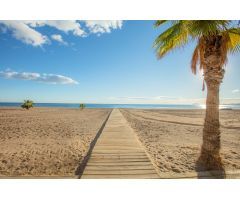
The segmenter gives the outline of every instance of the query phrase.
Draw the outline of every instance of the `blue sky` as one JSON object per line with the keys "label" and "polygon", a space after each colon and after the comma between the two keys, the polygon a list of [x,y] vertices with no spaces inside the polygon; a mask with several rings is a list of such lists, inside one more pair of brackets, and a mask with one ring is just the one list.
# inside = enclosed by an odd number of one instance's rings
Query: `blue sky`
{"label": "blue sky", "polygon": [[[153,29],[153,21],[63,21],[1,21],[0,26],[0,98],[0,102],[21,102],[25,99],[31,99],[37,102],[65,102],[76,103],[80,102],[91,103],[182,103],[186,104],[193,103],[203,103],[207,92],[201,92],[202,84],[202,78],[199,74],[195,76],[191,73],[190,62],[195,43],[193,42],[181,49],[174,51],[161,60],[157,60],[152,45],[155,38],[165,27]],[[229,56],[229,61],[226,67],[226,74],[220,91],[221,103],[240,103],[240,81],[239,77],[240,71],[240,55]]]}

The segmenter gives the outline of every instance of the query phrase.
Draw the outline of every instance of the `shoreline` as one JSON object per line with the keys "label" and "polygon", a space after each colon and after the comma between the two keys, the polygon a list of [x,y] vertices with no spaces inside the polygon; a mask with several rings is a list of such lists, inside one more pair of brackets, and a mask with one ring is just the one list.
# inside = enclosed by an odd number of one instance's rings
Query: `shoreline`
{"label": "shoreline", "polygon": [[[204,108],[139,108],[131,107],[133,108],[115,107],[86,107],[83,109],[111,109],[115,108],[120,109],[137,110],[147,110],[152,111],[150,110],[171,111],[192,111],[190,110],[197,111],[204,111],[204,113],[206,109]],[[69,109],[74,110],[72,109],[79,110],[81,109],[78,107],[51,107],[45,106],[47,107],[39,106],[35,106],[31,108],[28,110],[37,109]],[[1,106],[0,104],[0,111],[1,109],[4,110],[9,109],[9,110],[13,109],[12,110],[16,109],[21,110],[27,110],[25,109],[24,109],[19,106]],[[228,109],[224,108],[219,108],[219,111],[240,111],[240,108],[236,108],[232,109],[233,108]],[[108,105],[107,103],[106,105]]]}
{"label": "shoreline", "polygon": [[[115,108],[122,109],[159,109],[163,110],[165,109],[170,110],[174,109],[181,110],[189,110],[193,109],[200,110],[205,110],[205,104],[117,104],[97,103],[99,104],[93,103],[84,103],[87,109],[88,108],[107,108],[111,109]],[[79,108],[80,103],[34,103],[34,107],[41,108]],[[240,110],[240,104],[220,104],[219,106],[219,110]],[[18,102],[0,102],[0,108],[9,107],[21,107],[22,103]]]}

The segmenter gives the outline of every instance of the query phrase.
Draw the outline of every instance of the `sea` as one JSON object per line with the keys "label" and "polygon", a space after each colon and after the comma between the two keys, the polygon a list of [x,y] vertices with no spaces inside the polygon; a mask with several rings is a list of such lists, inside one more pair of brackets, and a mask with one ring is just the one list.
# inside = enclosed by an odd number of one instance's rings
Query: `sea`
{"label": "sea", "polygon": [[[97,104],[87,103],[85,108],[126,108],[145,109],[206,109],[205,105],[199,104],[188,104],[190,105],[183,104]],[[37,107],[43,107],[72,108],[79,108],[79,104],[75,103],[35,103],[34,106]],[[0,102],[0,107],[20,107],[22,103],[18,102]],[[218,107],[221,109],[227,109],[231,110],[232,109],[240,109],[240,104],[223,104]]]}

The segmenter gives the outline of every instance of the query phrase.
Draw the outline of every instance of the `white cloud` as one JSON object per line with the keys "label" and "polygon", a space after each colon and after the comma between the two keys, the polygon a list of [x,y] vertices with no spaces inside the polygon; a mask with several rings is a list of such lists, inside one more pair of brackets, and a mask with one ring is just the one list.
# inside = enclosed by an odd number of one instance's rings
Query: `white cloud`
{"label": "white cloud", "polygon": [[51,34],[51,38],[56,41],[62,44],[67,45],[68,43],[64,41],[61,35],[57,34],[53,34],[52,36]]}
{"label": "white cloud", "polygon": [[44,26],[48,26],[53,27],[57,29],[66,33],[71,32],[76,36],[83,36],[85,35],[85,31],[81,28],[80,22],[79,24],[76,20],[41,20],[37,21],[23,21],[27,24],[32,27]]}
{"label": "white cloud", "polygon": [[29,44],[35,46],[41,46],[44,44],[48,43],[49,41],[47,36],[43,35],[39,32],[38,32],[31,28],[23,22],[19,21],[1,21],[0,23],[4,24],[7,28],[11,30],[13,37],[27,44]]}
{"label": "white cloud", "polygon": [[[6,28],[12,32],[13,37],[27,44],[35,46],[42,46],[42,45],[50,42],[47,36],[42,34],[39,30],[36,30],[37,27],[41,27],[48,26],[54,28],[67,34],[71,33],[75,36],[79,37],[83,37],[87,36],[86,31],[95,34],[110,33],[112,29],[121,29],[122,25],[122,21],[116,21],[118,20],[112,21],[88,21],[66,20],[36,20],[8,21],[0,21],[0,24],[2,24],[6,27],[1,27],[1,32],[7,32]],[[82,27],[80,23],[85,23],[86,32]],[[58,39],[52,37],[52,39],[58,41],[63,40],[58,36]],[[58,34],[51,34],[53,35],[60,35]]]}
{"label": "white cloud", "polygon": [[6,71],[0,71],[0,77],[7,79],[13,79],[26,80],[30,80],[34,81],[47,83],[54,84],[78,84],[78,82],[69,77],[63,76],[64,75],[48,74],[43,74],[28,72],[17,72],[9,70],[4,70]]}
{"label": "white cloud", "polygon": [[112,29],[121,29],[122,25],[122,21],[120,20],[104,20],[106,21],[98,20],[94,20],[96,21],[91,20],[89,21],[85,21],[87,27],[88,27],[90,32],[93,33],[106,33],[104,32],[110,33]]}
{"label": "white cloud", "polygon": [[78,84],[78,82],[69,77],[63,76],[64,75],[48,74],[43,74],[39,79],[40,82],[43,82],[55,84]]}
{"label": "white cloud", "polygon": [[236,89],[232,90],[232,93],[239,93],[240,91],[239,89]]}

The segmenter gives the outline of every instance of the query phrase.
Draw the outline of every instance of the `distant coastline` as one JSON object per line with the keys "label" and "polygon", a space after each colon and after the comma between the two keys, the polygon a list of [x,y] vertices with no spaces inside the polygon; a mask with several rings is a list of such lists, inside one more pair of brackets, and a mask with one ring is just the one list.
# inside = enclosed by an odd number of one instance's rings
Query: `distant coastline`
{"label": "distant coastline", "polygon": [[[198,104],[188,104],[190,105],[184,104],[97,104],[87,103],[86,106],[88,108],[130,108],[149,109],[205,109],[204,105]],[[35,103],[35,107],[45,107],[64,108],[79,108],[79,104],[75,103]],[[0,102],[0,107],[18,107],[23,103],[18,102]],[[221,106],[220,104],[220,109],[240,109],[240,104],[222,104]]]}

